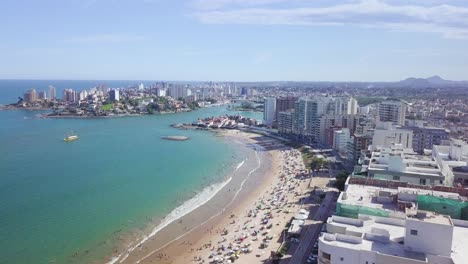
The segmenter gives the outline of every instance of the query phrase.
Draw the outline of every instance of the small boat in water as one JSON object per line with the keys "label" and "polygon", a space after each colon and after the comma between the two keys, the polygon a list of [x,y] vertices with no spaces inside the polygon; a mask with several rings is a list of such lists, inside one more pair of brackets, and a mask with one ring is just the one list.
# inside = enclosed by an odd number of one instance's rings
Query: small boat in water
{"label": "small boat in water", "polygon": [[78,139],[78,136],[76,135],[69,135],[65,137],[64,140],[65,142],[69,142],[74,141]]}
{"label": "small boat in water", "polygon": [[189,139],[188,137],[184,136],[163,136],[160,138],[168,140],[180,141],[184,141]]}

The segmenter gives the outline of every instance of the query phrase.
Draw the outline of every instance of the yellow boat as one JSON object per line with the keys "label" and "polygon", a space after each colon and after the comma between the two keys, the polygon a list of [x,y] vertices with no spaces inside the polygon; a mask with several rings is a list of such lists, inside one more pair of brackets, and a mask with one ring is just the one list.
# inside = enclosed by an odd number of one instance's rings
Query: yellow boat
{"label": "yellow boat", "polygon": [[78,139],[78,136],[74,135],[70,135],[72,136],[68,136],[64,138],[64,141],[67,142],[73,141]]}

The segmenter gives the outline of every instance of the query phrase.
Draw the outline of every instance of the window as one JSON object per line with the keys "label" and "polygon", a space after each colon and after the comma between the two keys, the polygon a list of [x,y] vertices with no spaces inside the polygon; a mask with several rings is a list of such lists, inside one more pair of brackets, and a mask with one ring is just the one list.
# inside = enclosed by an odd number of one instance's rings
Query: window
{"label": "window", "polygon": [[410,230],[410,234],[413,235],[417,236],[418,235],[418,231],[416,230]]}

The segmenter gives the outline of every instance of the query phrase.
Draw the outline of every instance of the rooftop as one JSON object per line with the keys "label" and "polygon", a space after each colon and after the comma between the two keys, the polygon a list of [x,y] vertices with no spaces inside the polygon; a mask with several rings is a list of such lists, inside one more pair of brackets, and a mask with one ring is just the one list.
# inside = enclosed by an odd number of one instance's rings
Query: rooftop
{"label": "rooftop", "polygon": [[453,225],[453,224],[449,216],[438,214],[433,212],[425,211],[418,211],[416,214],[408,216],[408,219],[417,220],[424,222],[437,224],[446,225]]}
{"label": "rooftop", "polygon": [[348,184],[346,190],[346,192],[342,192],[339,197],[338,200],[339,203],[346,204],[362,206],[379,209],[396,210],[398,209],[396,204],[389,203],[385,203],[380,199],[376,199],[380,196],[381,198],[385,197],[389,197],[398,193],[399,190],[380,187],[352,184]]}
{"label": "rooftop", "polygon": [[[406,221],[401,219],[359,215],[358,219],[335,216],[330,217],[327,222],[327,232],[319,238],[321,242],[332,246],[364,251],[371,251],[386,255],[396,256],[426,262],[428,255],[408,250],[403,243],[406,235]],[[453,263],[458,264],[468,263],[468,251],[466,251],[466,245],[468,245],[468,221],[453,220],[454,229],[452,240],[452,252],[451,256]],[[430,214],[424,216],[422,215],[418,216],[420,221],[426,221],[448,223],[452,224],[450,217]]]}

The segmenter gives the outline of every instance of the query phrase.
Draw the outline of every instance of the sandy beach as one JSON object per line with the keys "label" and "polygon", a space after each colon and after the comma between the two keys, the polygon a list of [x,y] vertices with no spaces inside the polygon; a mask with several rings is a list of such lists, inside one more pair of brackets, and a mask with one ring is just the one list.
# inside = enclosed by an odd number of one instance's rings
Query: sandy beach
{"label": "sandy beach", "polygon": [[143,243],[136,243],[130,251],[121,254],[120,259],[114,259],[115,263],[208,263],[212,262],[221,263],[230,263],[233,258],[238,263],[264,263],[269,259],[271,251],[275,251],[280,247],[283,240],[283,230],[287,222],[298,212],[301,205],[299,201],[301,196],[306,193],[310,181],[298,176],[305,169],[299,151],[290,148],[275,140],[258,135],[231,130],[221,132],[217,135],[242,145],[248,149],[246,160],[238,170],[232,176],[232,180],[209,201],[186,215],[168,225]]}

